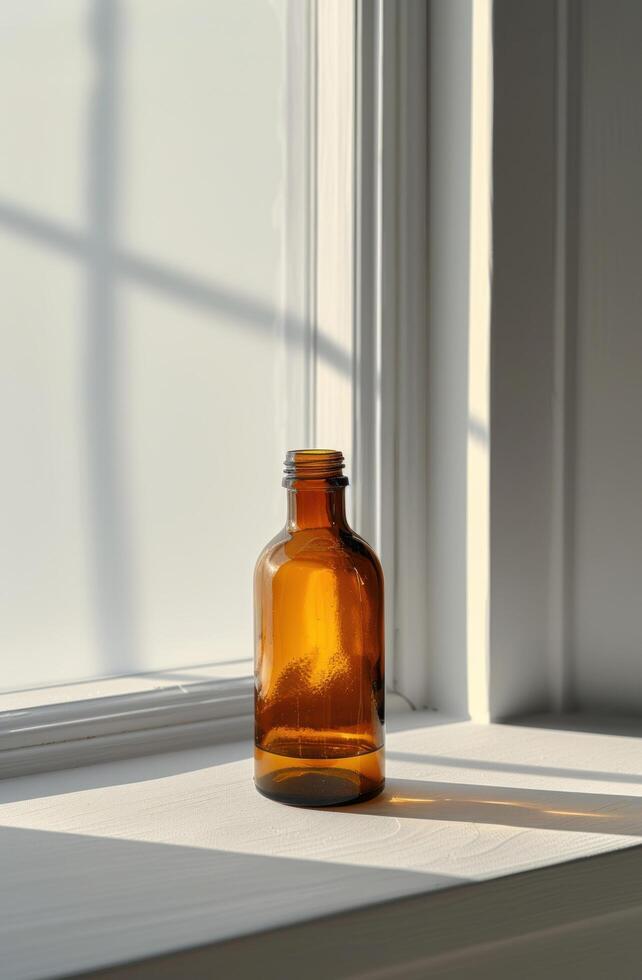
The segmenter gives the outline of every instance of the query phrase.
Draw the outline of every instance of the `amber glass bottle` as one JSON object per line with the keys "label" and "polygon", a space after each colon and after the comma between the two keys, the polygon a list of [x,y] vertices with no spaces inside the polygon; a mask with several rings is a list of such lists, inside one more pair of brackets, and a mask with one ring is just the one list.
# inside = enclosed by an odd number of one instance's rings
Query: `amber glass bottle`
{"label": "amber glass bottle", "polygon": [[288,804],[311,806],[346,804],[369,798],[382,791],[384,783],[384,715],[383,578],[381,566],[374,552],[346,523],[344,495],[348,480],[343,474],[343,454],[329,450],[300,450],[287,453],[283,483],[287,490],[288,506],[286,527],[261,552],[255,569],[255,783],[261,794]]}

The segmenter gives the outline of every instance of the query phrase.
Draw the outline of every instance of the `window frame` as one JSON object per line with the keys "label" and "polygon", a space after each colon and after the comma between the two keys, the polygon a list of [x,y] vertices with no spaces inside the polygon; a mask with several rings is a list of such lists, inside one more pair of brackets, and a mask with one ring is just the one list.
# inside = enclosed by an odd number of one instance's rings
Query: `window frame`
{"label": "window frame", "polygon": [[[288,246],[305,248],[310,270],[308,286],[302,291],[296,270],[286,266],[285,305],[312,324],[312,338],[308,355],[308,429],[311,443],[342,445],[352,474],[352,523],[381,553],[386,579],[388,708],[407,708],[408,695],[398,695],[399,659],[425,646],[422,584],[416,570],[425,562],[425,507],[417,501],[401,568],[398,562],[398,477],[426,480],[426,450],[417,454],[414,447],[426,447],[426,414],[414,399],[425,383],[425,243],[426,160],[416,153],[416,128],[425,130],[427,12],[422,2],[391,6],[382,0],[312,0],[308,5],[293,5],[287,42],[299,60],[303,44],[313,53],[309,83],[301,98],[312,120],[305,167],[287,217]],[[96,680],[0,695],[0,776],[54,769],[249,735],[253,708],[253,684],[249,670],[212,664],[193,668],[200,677],[175,682],[172,670]],[[318,355],[324,344],[335,344],[348,354],[352,367],[348,386],[327,370]],[[302,240],[301,204],[311,203],[312,217],[307,241]],[[407,98],[411,86],[415,91],[408,114],[399,111],[399,98]],[[408,599],[399,618],[399,596],[404,589]],[[404,424],[404,439],[398,444],[399,423]],[[411,383],[396,384],[398,372]],[[301,102],[287,111],[301,111]],[[299,161],[289,162],[293,174]]]}

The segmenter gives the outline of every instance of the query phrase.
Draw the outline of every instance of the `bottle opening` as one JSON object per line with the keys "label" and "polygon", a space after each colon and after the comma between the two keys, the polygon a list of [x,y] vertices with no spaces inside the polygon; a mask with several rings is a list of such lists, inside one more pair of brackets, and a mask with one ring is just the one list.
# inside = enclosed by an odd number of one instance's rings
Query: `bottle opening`
{"label": "bottle opening", "polygon": [[287,451],[284,466],[283,486],[291,487],[300,481],[324,481],[334,487],[348,485],[348,478],[343,474],[344,466],[344,456],[340,451],[325,449],[308,449]]}

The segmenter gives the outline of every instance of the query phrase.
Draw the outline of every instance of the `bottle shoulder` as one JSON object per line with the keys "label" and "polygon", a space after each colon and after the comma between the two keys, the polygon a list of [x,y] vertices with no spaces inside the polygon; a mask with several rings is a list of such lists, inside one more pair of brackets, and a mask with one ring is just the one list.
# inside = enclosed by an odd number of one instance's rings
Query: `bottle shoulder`
{"label": "bottle shoulder", "polygon": [[377,578],[382,578],[381,564],[376,554],[367,542],[349,528],[339,530],[328,528],[310,528],[292,532],[285,527],[264,547],[257,560],[256,573],[275,574],[282,568],[293,564],[324,565],[331,568],[344,569],[349,566],[357,570],[370,569],[374,572]]}

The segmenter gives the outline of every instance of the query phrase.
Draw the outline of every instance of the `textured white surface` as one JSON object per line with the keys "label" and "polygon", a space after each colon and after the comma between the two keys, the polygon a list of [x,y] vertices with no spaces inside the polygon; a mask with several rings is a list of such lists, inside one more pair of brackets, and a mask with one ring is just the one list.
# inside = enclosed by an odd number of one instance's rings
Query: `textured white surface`
{"label": "textured white surface", "polygon": [[390,898],[445,888],[642,843],[642,762],[638,738],[510,726],[434,723],[388,735],[389,780],[385,796],[359,807],[318,812],[284,807],[261,798],[253,789],[248,745],[239,743],[5,781],[0,785],[2,886],[0,931],[4,976],[27,978],[62,974],[244,934]]}

